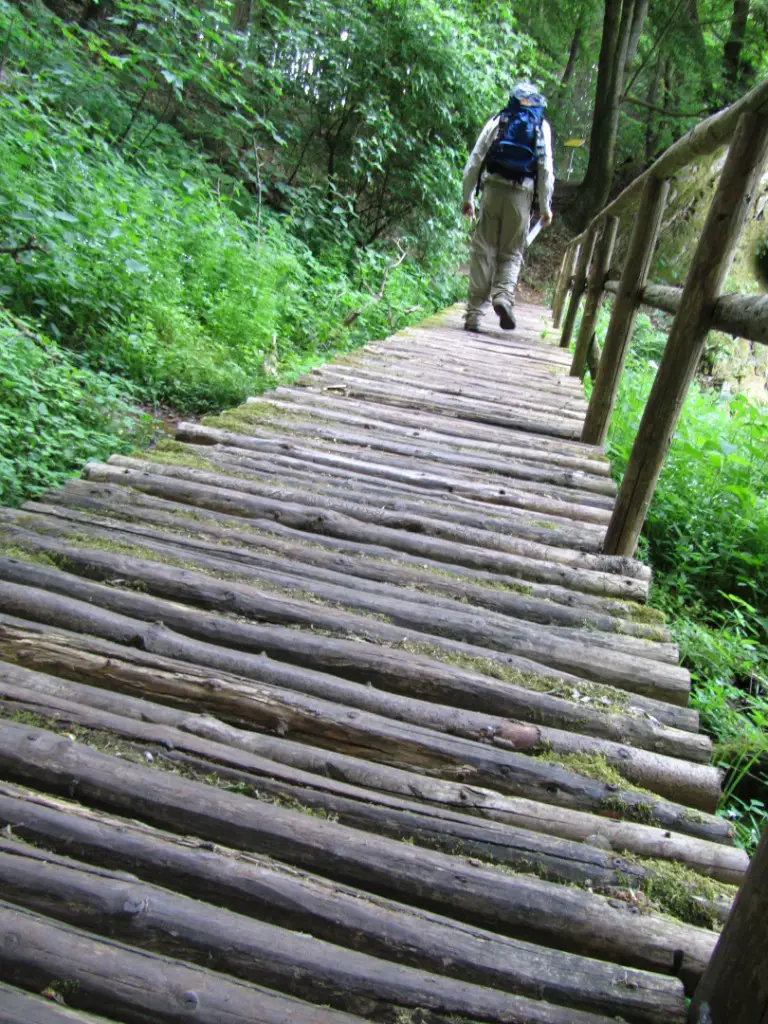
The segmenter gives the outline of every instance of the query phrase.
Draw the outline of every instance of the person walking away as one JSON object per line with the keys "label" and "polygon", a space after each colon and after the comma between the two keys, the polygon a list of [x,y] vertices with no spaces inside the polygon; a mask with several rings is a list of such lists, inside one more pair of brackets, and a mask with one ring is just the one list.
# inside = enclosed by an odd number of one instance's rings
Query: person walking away
{"label": "person walking away", "polygon": [[514,330],[516,324],[514,314],[515,295],[535,190],[538,198],[542,228],[551,225],[554,176],[550,125],[544,118],[545,99],[531,83],[521,82],[514,87],[506,107],[486,123],[466,164],[463,175],[463,200],[462,213],[472,220],[475,214],[474,194],[482,188],[482,197],[471,245],[468,298],[464,324],[466,330],[477,331],[490,298],[503,330]]}

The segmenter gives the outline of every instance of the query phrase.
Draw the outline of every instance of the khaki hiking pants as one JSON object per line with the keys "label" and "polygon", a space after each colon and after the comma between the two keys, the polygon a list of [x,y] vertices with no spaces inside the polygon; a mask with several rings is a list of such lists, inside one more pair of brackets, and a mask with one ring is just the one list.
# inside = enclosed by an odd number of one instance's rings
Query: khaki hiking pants
{"label": "khaki hiking pants", "polygon": [[486,181],[483,191],[478,220],[472,238],[466,320],[475,320],[485,312],[489,300],[505,299],[514,305],[516,287],[522,263],[524,246],[528,229],[533,193],[519,185],[491,179]]}

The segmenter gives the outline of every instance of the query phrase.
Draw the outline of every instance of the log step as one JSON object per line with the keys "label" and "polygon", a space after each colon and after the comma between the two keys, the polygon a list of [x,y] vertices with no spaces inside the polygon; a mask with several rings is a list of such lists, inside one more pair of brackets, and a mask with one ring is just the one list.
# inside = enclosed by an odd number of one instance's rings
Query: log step
{"label": "log step", "polygon": [[[180,423],[176,438],[138,456],[116,456],[19,510],[0,510],[0,922],[0,975],[12,985],[8,1020],[124,1020],[339,1024],[361,1020],[423,1024],[607,1024],[607,1020],[684,1024],[686,999],[703,971],[747,861],[717,809],[722,781],[688,698],[690,680],[661,615],[646,607],[651,574],[643,563],[601,554],[616,491],[604,451],[579,441],[586,401],[543,310],[521,305],[518,331],[465,335],[455,309],[203,423]],[[63,1002],[38,998],[53,978]]]}

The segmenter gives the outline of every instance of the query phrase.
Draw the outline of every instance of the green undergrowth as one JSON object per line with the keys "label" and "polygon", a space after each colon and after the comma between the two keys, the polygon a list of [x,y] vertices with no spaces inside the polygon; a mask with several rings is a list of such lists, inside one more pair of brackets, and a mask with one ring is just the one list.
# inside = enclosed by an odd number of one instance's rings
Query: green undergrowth
{"label": "green undergrowth", "polygon": [[[715,740],[715,762],[725,769],[725,785],[719,813],[734,824],[737,842],[751,852],[768,820],[768,408],[745,396],[707,388],[698,380],[690,387],[642,535],[638,555],[649,562],[654,571],[650,611],[667,618],[670,631],[680,646],[683,665],[690,670],[693,682],[691,704],[700,712],[702,726]],[[636,329],[613,416],[608,446],[617,479],[624,470],[667,335],[642,314]],[[597,332],[602,338],[608,317],[604,312]]]}
{"label": "green undergrowth", "polygon": [[32,321],[10,316],[0,302],[0,504],[17,505],[26,497],[34,497],[79,472],[85,462],[103,459],[116,452],[127,453],[137,444],[147,444],[156,433],[155,421],[138,407],[138,392],[126,381],[113,374],[93,372],[77,356],[35,328]]}
{"label": "green undergrowth", "polygon": [[[0,502],[15,504],[61,481],[88,461],[143,445],[156,429],[150,414],[210,412],[229,407],[372,339],[382,338],[455,300],[465,287],[455,268],[465,243],[453,190],[460,162],[466,110],[457,97],[443,110],[451,147],[427,146],[423,155],[432,168],[405,205],[376,188],[393,209],[374,233],[354,208],[352,187],[318,183],[315,147],[304,147],[297,181],[283,162],[305,121],[297,108],[310,94],[287,91],[275,125],[256,113],[284,94],[276,79],[296,85],[294,63],[275,68],[275,55],[292,51],[282,34],[308,11],[293,8],[250,36],[225,31],[229,13],[204,4],[163,8],[118,0],[82,27],[75,18],[62,21],[45,5],[0,2]],[[366,149],[368,114],[358,125],[354,178],[378,173],[388,150]],[[408,91],[400,87],[380,95],[382,110]],[[439,34],[444,52],[470,36]],[[323,50],[340,32],[325,25],[331,36],[305,45]],[[423,4],[423,16],[441,21],[438,9]],[[402,185],[411,188],[421,172],[408,171]],[[253,58],[252,47],[269,49],[269,59]],[[419,119],[421,107],[410,105],[408,117]],[[483,73],[488,87],[497,70]],[[376,140],[385,123],[375,120]]]}
{"label": "green undergrowth", "polygon": [[607,713],[614,712],[629,713],[630,695],[606,685],[579,679],[578,692],[573,685],[556,678],[516,669],[500,661],[468,655],[459,652],[447,650],[437,645],[404,640],[394,646],[412,654],[421,655],[450,665],[454,667],[481,674],[527,689],[572,701],[590,697],[589,709]]}

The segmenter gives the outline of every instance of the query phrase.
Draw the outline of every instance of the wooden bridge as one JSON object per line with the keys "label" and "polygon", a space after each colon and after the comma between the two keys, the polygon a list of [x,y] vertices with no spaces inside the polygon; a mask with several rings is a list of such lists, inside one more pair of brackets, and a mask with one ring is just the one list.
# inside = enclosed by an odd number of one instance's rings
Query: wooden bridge
{"label": "wooden bridge", "polygon": [[[0,1024],[102,1020],[175,1024],[341,1024],[365,1019],[390,1024],[597,1024],[601,1022],[747,1024],[768,1020],[765,959],[768,847],[764,839],[713,958],[717,932],[748,866],[717,809],[721,780],[689,699],[690,681],[659,614],[648,608],[649,569],[630,556],[703,339],[710,324],[767,341],[765,301],[718,295],[768,144],[768,83],[694,131],[604,211],[566,253],[555,301],[555,323],[571,291],[562,336],[542,307],[519,307],[519,331],[466,334],[454,309],[203,424],[180,424],[176,438],[134,458],[116,457],[19,510],[0,510]],[[685,288],[676,291],[646,284],[669,176],[687,160],[732,139],[731,152]],[[602,444],[639,302],[678,312],[618,500]],[[620,280],[608,280],[618,218],[643,194]],[[604,352],[595,354],[594,323],[604,290],[617,294]],[[579,379],[590,359],[597,376],[588,410]],[[566,350],[584,291],[586,300],[573,360]]]}
{"label": "wooden bridge", "polygon": [[[715,930],[747,865],[724,820],[714,816],[721,782],[688,701],[689,679],[659,615],[646,607],[649,569],[633,559],[600,554],[616,494],[603,451],[579,441],[586,402],[544,309],[520,309],[520,331],[467,336],[456,311],[398,334],[203,425],[182,424],[173,440],[138,458],[115,457],[20,510],[2,511],[0,573],[0,788],[0,977],[118,1020],[235,1022],[450,1021],[528,1022],[678,1021],[717,940]],[[20,1008],[12,1021],[91,1019],[10,991]]]}

